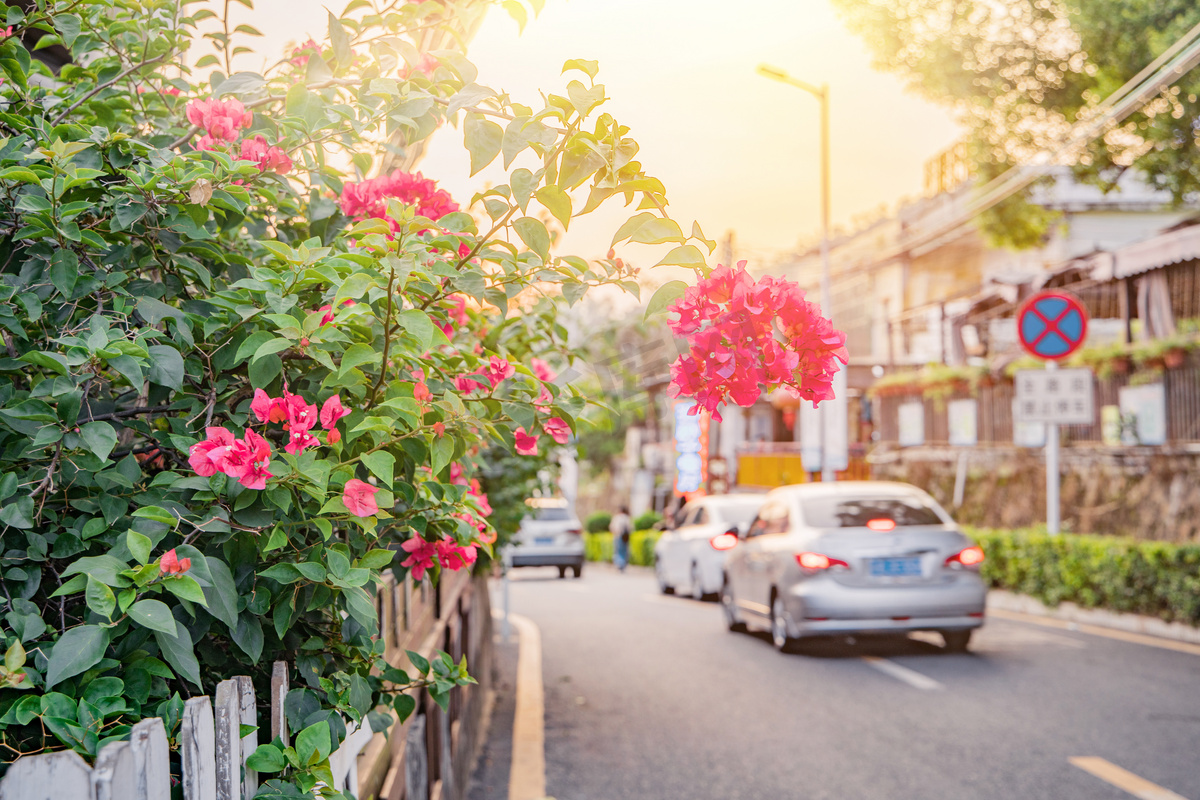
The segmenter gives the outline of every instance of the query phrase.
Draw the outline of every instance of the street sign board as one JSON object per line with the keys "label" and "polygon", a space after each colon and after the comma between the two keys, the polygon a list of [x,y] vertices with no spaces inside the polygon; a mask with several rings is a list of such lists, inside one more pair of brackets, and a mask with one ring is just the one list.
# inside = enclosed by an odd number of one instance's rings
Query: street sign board
{"label": "street sign board", "polygon": [[1018,370],[1015,379],[1016,386],[1015,421],[1020,422],[1067,424],[1093,424],[1095,420],[1094,395],[1094,377],[1090,369],[1046,370]]}
{"label": "street sign board", "polygon": [[1058,291],[1044,291],[1036,294],[1024,303],[1017,314],[1017,326],[1018,336],[1023,347],[1030,354],[1043,359],[1057,360],[1068,356],[1082,345],[1086,337],[1088,318],[1087,311],[1079,300],[1072,295]]}

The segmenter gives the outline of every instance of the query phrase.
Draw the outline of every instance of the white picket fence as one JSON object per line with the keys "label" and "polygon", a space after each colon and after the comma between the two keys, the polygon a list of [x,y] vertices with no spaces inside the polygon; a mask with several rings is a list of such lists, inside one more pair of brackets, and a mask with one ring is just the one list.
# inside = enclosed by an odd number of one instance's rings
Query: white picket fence
{"label": "white picket fence", "polygon": [[[101,749],[91,767],[78,754],[68,751],[22,757],[13,762],[0,784],[0,800],[171,800],[169,745],[162,719],[152,717],[134,725],[128,741],[110,743]],[[191,698],[185,704],[178,741],[181,754],[184,800],[250,800],[258,789],[258,775],[245,764],[258,745],[258,730],[239,738],[240,725],[258,726],[254,689],[248,676],[238,676],[218,684],[215,703],[207,696]],[[358,793],[357,756],[373,737],[370,727],[348,723],[346,740],[329,758],[335,789]],[[289,741],[284,703],[288,688],[287,665],[283,662],[274,662],[271,692],[271,737]]]}

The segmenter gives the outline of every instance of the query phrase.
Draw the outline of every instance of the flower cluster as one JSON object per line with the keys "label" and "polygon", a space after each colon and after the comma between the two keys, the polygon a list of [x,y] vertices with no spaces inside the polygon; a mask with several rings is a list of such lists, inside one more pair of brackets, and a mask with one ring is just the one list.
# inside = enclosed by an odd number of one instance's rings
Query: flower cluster
{"label": "flower cluster", "polygon": [[459,206],[445,190],[438,189],[435,181],[425,178],[419,173],[409,173],[397,170],[389,174],[366,180],[359,183],[346,183],[340,199],[340,207],[345,215],[356,220],[375,218],[386,220],[396,231],[398,224],[387,216],[387,198],[395,198],[406,204],[415,206],[418,215],[435,221],[448,214],[459,210]]}
{"label": "flower cluster", "polygon": [[198,476],[208,477],[220,472],[235,478],[246,488],[261,490],[265,488],[267,478],[274,476],[269,470],[271,447],[265,439],[247,428],[242,439],[236,439],[231,432],[222,427],[210,427],[206,429],[207,436],[205,440],[192,446],[189,451],[189,463]]}
{"label": "flower cluster", "polygon": [[313,55],[320,57],[322,56],[322,48],[316,41],[310,38],[306,42],[292,50],[291,54],[290,63],[297,66],[305,66]]}
{"label": "flower cluster", "polygon": [[433,567],[436,561],[442,568],[455,571],[473,564],[477,557],[477,544],[461,545],[452,539],[442,539],[436,542],[430,542],[419,536],[414,536],[402,544],[401,548],[410,555],[400,565],[412,569],[413,580],[420,581],[423,577],[425,572]]}
{"label": "flower cluster", "polygon": [[835,329],[816,304],[806,301],[804,291],[794,282],[766,276],[757,282],[746,272],[744,260],[734,269],[719,265],[708,277],[689,288],[668,310],[678,316],[669,324],[674,334],[688,338],[689,350],[672,364],[669,396],[693,396],[697,402],[693,414],[704,408],[720,421],[719,405],[730,400],[741,406],[750,406],[759,398],[763,384],[770,389],[782,387],[815,404],[833,397],[832,380],[841,363],[848,363],[845,334]]}
{"label": "flower cluster", "polygon": [[250,126],[253,119],[252,112],[247,111],[241,102],[235,98],[220,101],[214,98],[206,100],[198,99],[189,102],[186,108],[186,116],[189,122],[205,131],[204,135],[197,141],[196,150],[211,150],[223,143],[235,141],[239,135],[239,130]]}
{"label": "flower cluster", "polygon": [[164,553],[160,560],[159,564],[161,574],[168,575],[178,575],[188,571],[191,567],[191,558],[178,558],[175,548]]}
{"label": "flower cluster", "polygon": [[293,166],[292,160],[282,148],[268,145],[266,139],[261,135],[257,135],[252,138],[244,139],[241,144],[240,159],[257,162],[260,172],[270,170],[282,175],[290,172]]}

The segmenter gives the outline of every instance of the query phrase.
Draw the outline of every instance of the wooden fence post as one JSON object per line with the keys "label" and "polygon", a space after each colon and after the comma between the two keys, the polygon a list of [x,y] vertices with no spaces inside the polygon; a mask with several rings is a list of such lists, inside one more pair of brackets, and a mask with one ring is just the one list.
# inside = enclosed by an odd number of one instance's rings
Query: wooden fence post
{"label": "wooden fence post", "polygon": [[271,739],[280,738],[285,747],[289,745],[289,737],[285,707],[285,702],[289,687],[287,663],[281,661],[277,661],[273,663],[271,687]]}
{"label": "wooden fence post", "polygon": [[429,800],[429,790],[428,758],[426,742],[426,718],[424,714],[413,717],[407,733],[405,753],[405,800]]}
{"label": "wooden fence post", "polygon": [[182,720],[180,741],[184,800],[217,800],[217,784],[215,760],[215,729],[211,700],[206,696],[189,699],[186,703]]}
{"label": "wooden fence post", "polygon": [[97,800],[125,800],[128,794],[137,783],[137,772],[136,759],[130,741],[108,743],[99,751],[93,770],[93,776]]}
{"label": "wooden fence post", "polygon": [[240,768],[241,764],[240,751],[239,724],[241,719],[239,694],[236,680],[231,679],[219,683],[216,690],[214,716],[215,720],[215,758],[216,792],[217,800],[242,800]]}
{"label": "wooden fence post", "polygon": [[235,679],[238,684],[240,711],[240,724],[250,726],[255,729],[242,738],[240,745],[241,749],[239,760],[243,768],[243,796],[248,799],[253,797],[258,787],[257,773],[246,764],[258,745],[257,725],[258,727],[256,700],[252,682],[248,676],[237,676]]}
{"label": "wooden fence post", "polygon": [[140,721],[132,727],[129,743],[135,758],[137,783],[133,800],[170,800],[169,746],[162,719],[157,717]]}
{"label": "wooden fence post", "polygon": [[79,755],[72,751],[61,751],[55,753],[20,758],[11,764],[0,786],[0,800],[60,800],[65,797],[74,800],[95,800],[92,771]]}

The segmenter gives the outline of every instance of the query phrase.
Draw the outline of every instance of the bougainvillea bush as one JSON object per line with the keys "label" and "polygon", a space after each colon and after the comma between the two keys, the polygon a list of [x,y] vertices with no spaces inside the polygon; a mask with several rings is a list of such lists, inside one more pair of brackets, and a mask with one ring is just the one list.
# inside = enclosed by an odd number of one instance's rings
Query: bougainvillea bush
{"label": "bougainvillea bush", "polygon": [[[464,665],[414,658],[409,675],[383,662],[373,595],[383,569],[434,581],[442,570],[470,569],[494,543],[480,451],[536,459],[568,440],[584,400],[554,379],[571,357],[556,310],[599,283],[637,288],[623,263],[551,254],[552,231],[609,199],[633,206],[615,240],[675,245],[663,262],[703,269],[702,232],[687,237],[667,215],[663,186],[644,173],[627,130],[600,109],[605,94],[593,62],[573,61],[542,107],[523,106],[482,84],[457,43],[488,2],[354,0],[323,37],[282,54],[263,74],[235,69],[256,31],[221,18],[231,5],[157,0],[39,0],[5,10],[9,32],[0,41],[0,495],[3,667],[0,671],[0,758],[70,747],[88,758],[142,717],[162,716],[175,736],[183,697],[212,691],[224,677],[249,673],[265,698],[271,661],[284,660],[295,668],[304,727],[330,725],[337,741],[347,720],[386,724],[380,707],[410,714],[413,691],[428,689],[439,703],[468,676]],[[413,168],[424,140],[439,130],[462,139],[473,172],[500,160],[508,178],[473,198],[455,198]],[[309,791],[326,772],[327,746],[303,752],[263,744],[252,765],[272,778],[263,792]],[[30,53],[67,50],[73,59],[56,75]],[[186,67],[183,55],[195,40],[216,49]]]}

